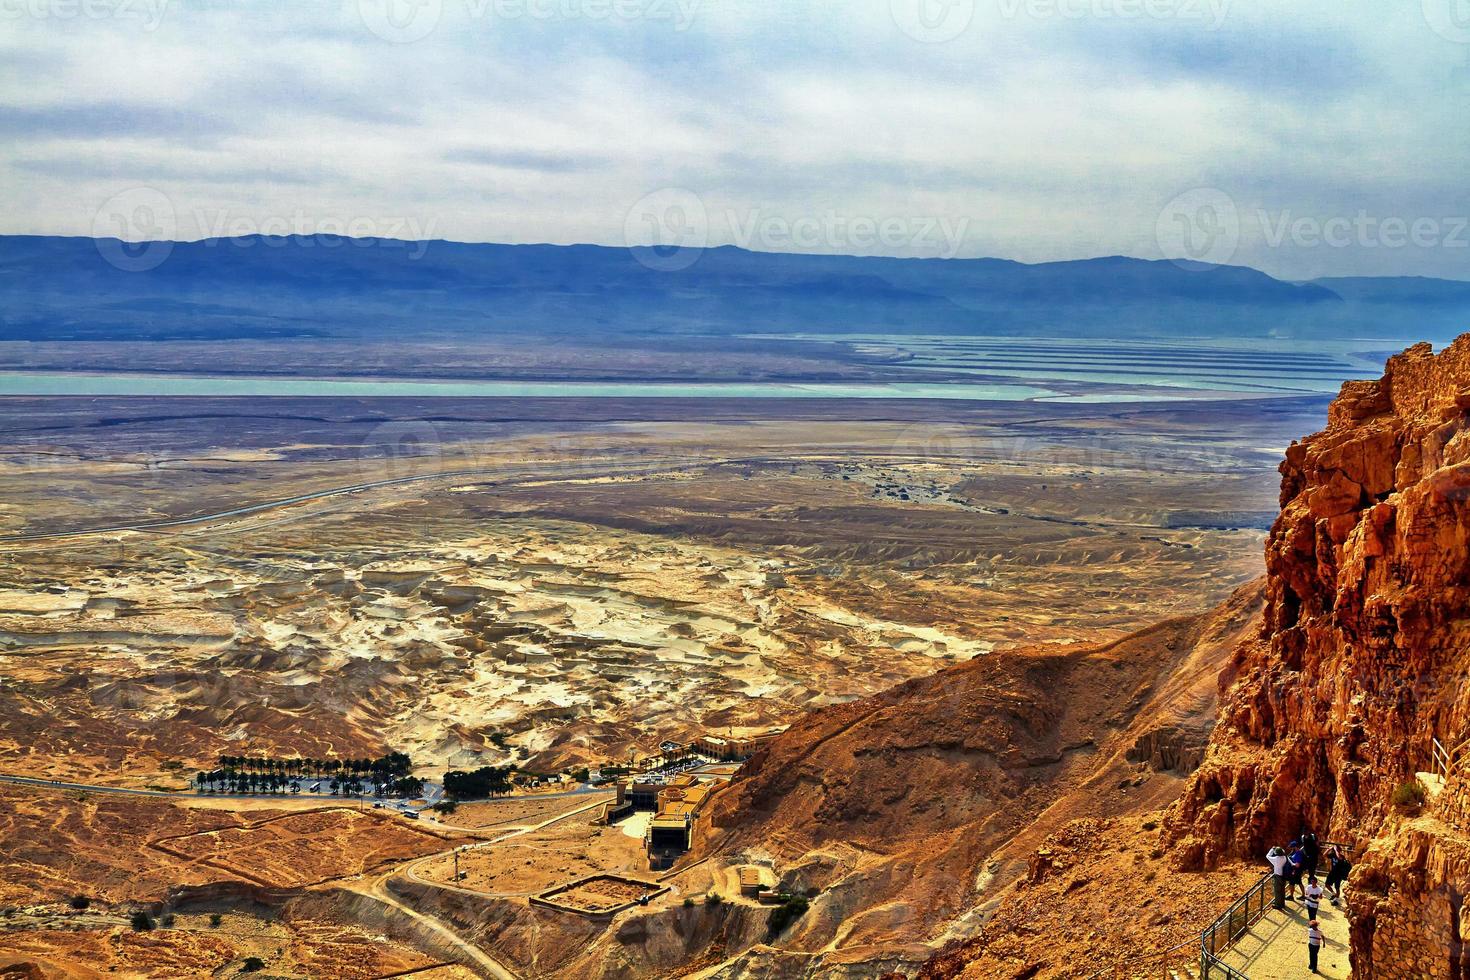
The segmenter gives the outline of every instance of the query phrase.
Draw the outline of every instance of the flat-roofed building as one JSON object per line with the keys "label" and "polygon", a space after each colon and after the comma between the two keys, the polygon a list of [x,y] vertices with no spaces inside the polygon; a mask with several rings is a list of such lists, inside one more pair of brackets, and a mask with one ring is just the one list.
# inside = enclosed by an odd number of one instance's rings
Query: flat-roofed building
{"label": "flat-roofed building", "polygon": [[660,789],[658,796],[658,805],[645,836],[646,847],[651,867],[659,868],[668,866],[689,850],[692,842],[692,831],[696,818],[714,793],[726,780],[722,779],[702,779],[692,774],[682,774]]}
{"label": "flat-roofed building", "polygon": [[727,735],[706,734],[693,742],[691,748],[704,755],[723,760],[746,759],[785,731],[787,726],[781,726],[764,731],[740,735],[733,734]]}
{"label": "flat-roofed building", "polygon": [[647,781],[634,778],[625,778],[617,781],[616,804],[619,808],[626,805],[635,811],[657,811],[659,804],[659,794],[666,786],[664,782]]}

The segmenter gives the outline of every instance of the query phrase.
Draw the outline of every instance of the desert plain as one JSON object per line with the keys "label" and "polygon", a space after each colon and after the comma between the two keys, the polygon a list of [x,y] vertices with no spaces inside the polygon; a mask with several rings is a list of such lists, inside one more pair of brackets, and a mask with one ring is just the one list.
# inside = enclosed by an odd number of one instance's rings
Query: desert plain
{"label": "desert plain", "polygon": [[[299,799],[248,805],[191,795],[188,780],[223,754],[363,758],[406,751],[424,776],[494,764],[553,774],[657,757],[662,742],[756,732],[1015,645],[1101,643],[1168,616],[1202,611],[1260,572],[1262,539],[1277,506],[1275,468],[1286,444],[1322,411],[1317,398],[1084,404],[1025,402],[655,399],[8,399],[0,445],[0,774],[98,788],[6,785],[0,965],[49,950],[54,962],[153,976],[225,975],[266,945],[274,976],[447,976],[462,951],[442,927],[413,920],[379,884],[397,872],[406,889],[443,889],[453,848],[471,844],[462,880],[511,902],[588,874],[637,872],[640,841],[567,806],[452,815],[408,829],[398,817]],[[353,974],[311,965],[349,940],[339,928],[381,936],[376,959]],[[177,911],[173,931],[129,933],[126,909],[167,900]],[[669,893],[668,902],[703,894],[721,872],[708,867]],[[528,975],[557,972],[523,948],[513,956]],[[85,915],[65,905],[80,894],[93,900]],[[106,787],[172,795],[109,796]]]}

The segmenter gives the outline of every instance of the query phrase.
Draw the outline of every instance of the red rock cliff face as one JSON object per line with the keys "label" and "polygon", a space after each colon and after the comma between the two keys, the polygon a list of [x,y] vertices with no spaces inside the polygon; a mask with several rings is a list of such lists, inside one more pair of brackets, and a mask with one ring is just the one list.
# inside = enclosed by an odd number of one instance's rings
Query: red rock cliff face
{"label": "red rock cliff face", "polygon": [[1458,774],[1420,815],[1402,813],[1391,804],[1394,789],[1430,767],[1430,736],[1456,746],[1470,736],[1470,334],[1437,355],[1421,344],[1391,359],[1382,380],[1347,383],[1330,410],[1327,429],[1291,446],[1282,465],[1282,511],[1267,542],[1267,605],[1262,636],[1241,645],[1222,681],[1221,719],[1202,767],[1171,818],[1181,866],[1209,866],[1228,856],[1255,858],[1307,825],[1326,838],[1354,843],[1358,860],[1353,901],[1355,977],[1470,979],[1460,937],[1470,937],[1470,915],[1463,898],[1470,889],[1470,842],[1455,828],[1470,792]]}

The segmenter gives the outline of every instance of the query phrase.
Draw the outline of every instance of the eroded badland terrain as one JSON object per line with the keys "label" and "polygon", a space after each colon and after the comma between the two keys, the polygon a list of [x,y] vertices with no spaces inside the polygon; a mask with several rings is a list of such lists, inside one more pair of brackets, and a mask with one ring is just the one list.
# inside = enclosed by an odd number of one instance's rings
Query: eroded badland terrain
{"label": "eroded badland terrain", "polygon": [[[255,955],[272,976],[1006,976],[1142,975],[1156,968],[1257,877],[1258,845],[1307,821],[1364,849],[1395,827],[1354,907],[1441,840],[1384,802],[1419,763],[1414,742],[1431,722],[1401,702],[1392,725],[1369,720],[1354,685],[1414,656],[1442,691],[1454,671],[1445,624],[1463,622],[1465,496],[1441,493],[1465,466],[1465,342],[1448,354],[1411,353],[1378,388],[1343,396],[1326,434],[1290,451],[1279,522],[1276,466],[1292,439],[1321,427],[1323,404],[1303,401],[1134,405],[461,402],[9,400],[0,472],[0,774],[99,786],[182,791],[175,799],[30,784],[5,786],[0,963],[25,976],[236,976]],[[407,751],[425,776],[494,764],[549,774],[659,756],[661,743],[753,734],[786,725],[702,806],[688,854],[666,871],[649,869],[640,829],[601,821],[612,790],[477,803],[420,823],[357,803],[281,796],[250,801],[188,792],[188,779],[223,755],[356,759]],[[1414,940],[1412,927],[1383,908],[1354,921],[1357,948]],[[776,928],[769,903],[742,891],[741,867],[804,903]],[[1462,732],[1470,716],[1456,685],[1432,723]],[[1303,670],[1340,679],[1322,705],[1300,689]],[[172,917],[169,926],[137,933],[127,923],[137,909]],[[1383,626],[1391,608],[1419,632]]]}
{"label": "eroded badland terrain", "polygon": [[[170,759],[194,768],[231,749],[372,755],[390,746],[442,767],[513,762],[542,769],[613,762],[701,732],[783,725],[812,707],[849,700],[1016,643],[1114,638],[1170,609],[1196,609],[1255,574],[1271,490],[1262,478],[1298,407],[1227,429],[1210,410],[1059,410],[999,406],[969,421],[739,420],[537,424],[392,417],[393,408],[309,405],[315,420],[238,405],[119,404],[77,419],[45,404],[15,406],[0,491],[9,538],[0,557],[0,640],[6,667],[0,723],[5,773],[155,783]],[[19,540],[14,537],[212,514],[380,480],[399,483],[185,525]]]}

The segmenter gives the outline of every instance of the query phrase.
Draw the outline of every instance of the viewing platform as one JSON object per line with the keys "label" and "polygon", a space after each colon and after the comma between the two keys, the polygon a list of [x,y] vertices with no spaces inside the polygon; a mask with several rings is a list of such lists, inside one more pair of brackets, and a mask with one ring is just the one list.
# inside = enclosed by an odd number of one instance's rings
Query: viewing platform
{"label": "viewing platform", "polygon": [[[1304,906],[1299,902],[1288,902],[1286,912],[1270,910],[1218,958],[1227,966],[1252,980],[1296,980],[1308,976],[1307,923]],[[1319,911],[1319,925],[1325,936],[1325,942],[1319,955],[1319,975],[1330,980],[1348,980],[1351,976],[1349,956],[1349,924],[1345,910],[1324,902]],[[1212,980],[1222,980],[1215,976],[1212,970]]]}
{"label": "viewing platform", "polygon": [[[1198,963],[1168,969],[1169,980],[1285,980],[1310,976],[1307,938],[1309,921],[1303,901],[1288,900],[1284,911],[1271,907],[1272,878],[1268,873],[1202,933]],[[1325,894],[1317,916],[1324,938],[1318,961],[1318,976],[1336,980],[1347,980],[1351,977],[1349,921],[1345,907],[1333,905]]]}

